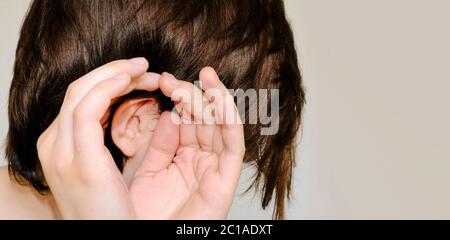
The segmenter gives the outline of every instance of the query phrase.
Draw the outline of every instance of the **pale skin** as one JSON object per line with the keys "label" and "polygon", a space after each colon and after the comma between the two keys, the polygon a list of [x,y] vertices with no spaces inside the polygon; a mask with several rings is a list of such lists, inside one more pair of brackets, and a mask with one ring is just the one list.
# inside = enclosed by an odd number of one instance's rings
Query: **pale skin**
{"label": "pale skin", "polygon": [[[224,219],[229,211],[240,175],[245,149],[243,127],[233,100],[213,69],[208,67],[202,70],[199,77],[202,90],[190,83],[178,80],[172,75],[165,73],[161,75],[146,73],[148,62],[144,59],[122,60],[107,64],[77,80],[69,87],[59,115],[39,139],[37,145],[39,156],[51,194],[42,197],[29,187],[20,186],[9,180],[6,168],[0,169],[0,218],[8,219]],[[153,99],[132,100],[122,105],[113,117],[112,130],[113,140],[126,156],[128,160],[123,174],[117,169],[111,156],[103,144],[104,121],[109,115],[108,109],[114,99],[135,90],[153,91],[159,89],[176,103],[178,113],[171,112],[157,113]],[[181,89],[191,97],[181,97],[174,92]],[[211,106],[215,111],[203,113],[205,106]],[[200,103],[191,99],[203,99]],[[232,123],[224,119],[236,119]],[[198,124],[191,124],[193,119]]]}

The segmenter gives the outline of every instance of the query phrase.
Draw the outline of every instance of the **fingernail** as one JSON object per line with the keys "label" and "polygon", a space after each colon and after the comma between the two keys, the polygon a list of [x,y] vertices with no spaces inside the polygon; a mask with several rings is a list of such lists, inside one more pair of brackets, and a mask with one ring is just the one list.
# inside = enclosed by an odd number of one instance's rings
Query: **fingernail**
{"label": "fingernail", "polygon": [[147,64],[147,60],[146,59],[142,57],[140,57],[136,58],[130,59],[130,62],[135,63],[133,64],[143,65]]}

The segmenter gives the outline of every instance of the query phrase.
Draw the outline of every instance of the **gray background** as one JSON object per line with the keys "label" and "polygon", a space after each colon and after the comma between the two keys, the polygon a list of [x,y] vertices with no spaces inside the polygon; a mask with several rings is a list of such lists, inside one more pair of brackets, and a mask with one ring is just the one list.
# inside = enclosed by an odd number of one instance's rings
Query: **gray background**
{"label": "gray background", "polygon": [[[432,218],[450,218],[450,173],[450,126],[450,93],[450,26],[450,1],[444,0],[286,0],[288,15],[294,29],[308,96],[302,139],[299,143],[299,160],[296,170],[293,199],[289,205],[287,215],[289,219],[299,219]],[[12,71],[14,52],[18,37],[18,31],[30,0],[0,0],[0,134],[3,141],[7,128],[7,97]],[[230,215],[231,219],[269,219],[272,213],[260,209],[258,199],[249,194],[243,197],[237,197]],[[246,185],[251,169],[247,169],[242,179],[242,189]]]}

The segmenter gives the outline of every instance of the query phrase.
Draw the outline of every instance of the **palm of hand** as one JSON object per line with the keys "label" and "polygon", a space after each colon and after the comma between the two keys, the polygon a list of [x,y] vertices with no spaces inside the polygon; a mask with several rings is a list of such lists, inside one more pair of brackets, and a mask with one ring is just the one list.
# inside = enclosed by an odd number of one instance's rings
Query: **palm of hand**
{"label": "palm of hand", "polygon": [[218,219],[225,218],[231,202],[229,198],[230,195],[225,187],[222,188],[221,177],[218,170],[219,160],[219,155],[215,153],[207,151],[194,147],[180,147],[168,168],[155,173],[149,173],[137,175],[134,180],[130,189],[135,208],[139,210],[138,217],[146,219],[150,218],[159,219]]}

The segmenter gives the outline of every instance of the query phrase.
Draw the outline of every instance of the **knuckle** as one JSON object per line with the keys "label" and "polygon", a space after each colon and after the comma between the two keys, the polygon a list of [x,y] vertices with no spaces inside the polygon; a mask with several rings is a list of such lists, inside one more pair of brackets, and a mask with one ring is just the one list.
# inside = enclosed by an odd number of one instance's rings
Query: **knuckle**
{"label": "knuckle", "polygon": [[87,116],[89,116],[88,110],[83,106],[82,105],[78,105],[74,110],[73,115],[74,120],[82,120],[86,119]]}
{"label": "knuckle", "polygon": [[36,144],[36,148],[37,146],[38,151],[43,149],[45,145],[44,145],[47,138],[47,131],[44,131],[38,138]]}
{"label": "knuckle", "polygon": [[60,179],[64,179],[68,177],[70,173],[70,168],[68,164],[68,162],[64,161],[57,161],[60,160],[62,159],[59,159],[56,161],[54,161],[52,169],[55,176]]}
{"label": "knuckle", "polygon": [[66,176],[66,168],[67,170],[66,163],[63,161],[55,161],[53,168],[53,170],[56,175],[57,176],[62,178],[62,177]]}
{"label": "knuckle", "polygon": [[53,158],[51,162],[51,168],[53,173],[57,176],[61,178],[65,178],[71,169],[71,165],[73,158],[73,154],[69,151],[54,151],[53,154],[54,154]]}
{"label": "knuckle", "polygon": [[45,162],[47,154],[47,149],[44,144],[45,144],[44,141],[46,141],[42,138],[39,138],[36,145],[38,158],[42,164],[42,162]]}
{"label": "knuckle", "polygon": [[66,98],[71,99],[73,99],[80,95],[79,85],[78,87],[79,84],[75,81],[76,82],[72,82],[68,87],[66,93]]}
{"label": "knuckle", "polygon": [[48,157],[49,154],[48,153],[52,147],[51,146],[52,143],[54,139],[51,132],[52,129],[48,129],[42,133],[38,138],[36,142],[36,149],[38,157],[38,158],[41,162],[45,162]]}
{"label": "knuckle", "polygon": [[93,87],[92,91],[95,95],[97,99],[105,99],[109,98],[109,95],[107,87],[107,82],[102,82],[97,84]]}

